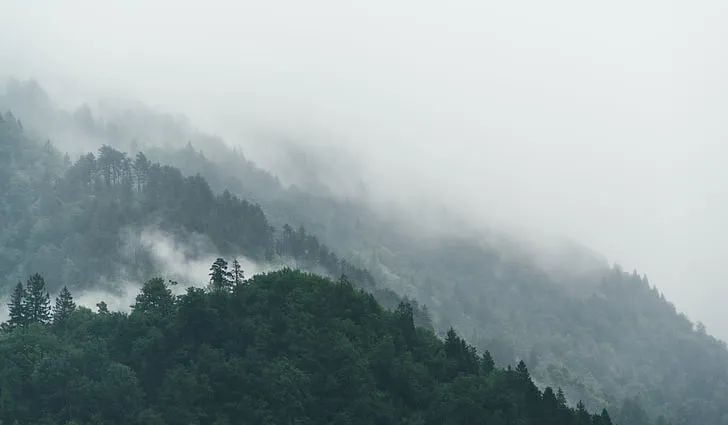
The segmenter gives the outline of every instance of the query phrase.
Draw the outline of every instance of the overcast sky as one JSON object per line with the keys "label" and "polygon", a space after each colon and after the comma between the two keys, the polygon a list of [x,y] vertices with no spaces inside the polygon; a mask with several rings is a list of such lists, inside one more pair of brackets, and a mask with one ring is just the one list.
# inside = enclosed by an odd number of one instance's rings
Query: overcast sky
{"label": "overcast sky", "polygon": [[420,198],[441,202],[475,222],[518,226],[573,238],[604,254],[609,260],[646,273],[691,319],[704,321],[712,333],[728,339],[728,313],[723,312],[728,293],[728,192],[725,187],[728,177],[728,4],[725,0],[503,1],[313,1],[197,2],[194,6],[182,1],[1,1],[0,6],[0,75],[35,79],[67,106],[108,96],[138,99],[164,111],[187,114],[197,126],[239,144],[263,164],[271,160],[249,134],[272,133],[323,149],[331,145],[362,160],[361,177],[374,197],[404,202]]}

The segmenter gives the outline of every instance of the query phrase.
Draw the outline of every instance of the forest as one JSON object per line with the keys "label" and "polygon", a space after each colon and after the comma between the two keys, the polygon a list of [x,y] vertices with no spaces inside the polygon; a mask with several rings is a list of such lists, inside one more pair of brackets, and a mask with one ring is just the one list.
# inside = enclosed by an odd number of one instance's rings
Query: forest
{"label": "forest", "polygon": [[[270,224],[260,206],[238,198],[226,191],[216,196],[201,175],[186,177],[176,168],[153,163],[140,151],[133,159],[105,144],[95,153],[84,154],[73,163],[48,142],[41,146],[23,135],[22,126],[11,114],[6,114],[0,126],[4,143],[0,144],[0,161],[5,174],[0,174],[0,216],[3,224],[0,239],[0,273],[5,281],[18,280],[33,267],[42,273],[55,273],[61,282],[72,282],[80,289],[109,285],[120,277],[139,278],[156,270],[150,254],[141,246],[134,246],[132,255],[122,255],[130,249],[120,235],[132,228],[152,227],[183,238],[192,234],[205,235],[220,255],[243,255],[256,261],[293,264],[332,276],[345,275],[373,293],[387,306],[396,305],[401,299],[391,291],[376,286],[369,272],[339,257],[302,226],[294,229],[286,223],[278,230]],[[428,324],[426,313],[417,308],[418,323]]]}
{"label": "forest", "polygon": [[[607,408],[616,424],[627,425],[666,423],[662,416],[675,424],[728,424],[728,354],[723,343],[683,316],[645,276],[604,265],[591,275],[566,274],[560,279],[542,269],[529,256],[491,246],[483,235],[428,238],[408,232],[396,222],[384,220],[360,203],[281,184],[276,178],[215,139],[161,115],[135,109],[102,121],[87,110],[81,113],[54,112],[52,119],[26,103],[21,118],[6,113],[0,123],[0,270],[4,293],[9,298],[17,283],[36,273],[46,277],[52,294],[66,285],[75,293],[94,288],[112,289],[120,277],[138,283],[160,273],[144,246],[131,250],[122,235],[152,225],[184,241],[201,234],[218,255],[228,258],[242,255],[262,263],[302,269],[335,279],[344,274],[355,287],[372,294],[384,308],[395,310],[402,300],[412,306],[415,324],[444,338],[452,327],[482,353],[487,349],[500,369],[526,361],[532,382],[542,390],[561,387],[570,407],[581,401],[590,412]],[[92,153],[70,156],[40,135],[48,122],[75,128],[74,136],[98,142]],[[176,145],[155,144],[151,133],[175,136]]]}
{"label": "forest", "polygon": [[480,353],[451,329],[443,342],[432,331],[415,326],[411,305],[403,302],[393,311],[383,309],[369,293],[355,289],[344,276],[336,282],[318,276],[288,269],[239,280],[221,258],[212,265],[208,287],[188,289],[183,295],[174,296],[166,280],[157,277],[144,283],[129,313],[110,311],[100,299],[96,312],[76,306],[69,290],[62,288],[52,307],[43,276],[35,274],[13,291],[9,317],[0,336],[0,419],[3,423],[44,424],[402,424],[467,424],[612,425],[606,410],[590,415],[582,403],[570,408],[562,391],[548,387],[541,391],[534,385],[524,361],[504,369],[496,368],[489,352]]}

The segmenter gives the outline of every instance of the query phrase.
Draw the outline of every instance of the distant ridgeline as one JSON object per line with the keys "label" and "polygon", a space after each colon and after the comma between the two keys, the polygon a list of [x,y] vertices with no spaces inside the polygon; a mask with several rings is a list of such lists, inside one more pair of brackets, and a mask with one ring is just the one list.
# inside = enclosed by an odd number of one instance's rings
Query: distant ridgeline
{"label": "distant ridgeline", "polygon": [[151,279],[143,285],[130,314],[110,311],[101,301],[97,312],[75,305],[71,292],[63,288],[52,309],[43,277],[37,274],[15,288],[11,303],[11,315],[0,334],[0,422],[10,424],[93,424],[122,425],[317,424],[526,425],[613,425],[606,409],[592,416],[581,403],[570,408],[562,391],[546,387],[542,392],[534,385],[524,361],[514,368],[498,369],[487,351],[480,355],[451,329],[443,342],[431,330],[415,327],[412,306],[403,302],[393,311],[383,309],[370,294],[354,289],[345,278],[336,283],[315,275],[287,269],[237,281],[218,261],[212,267],[209,287],[188,289],[184,295],[175,296],[162,278]]}
{"label": "distant ridgeline", "polygon": [[[290,264],[334,277],[344,274],[357,286],[371,292],[386,308],[395,308],[401,299],[395,294],[406,294],[429,306],[435,329],[443,336],[451,326],[481,350],[489,349],[499,366],[527,360],[532,378],[541,387],[561,387],[572,404],[581,399],[594,412],[606,405],[619,425],[665,424],[662,413],[675,425],[728,425],[728,350],[679,312],[643,277],[604,266],[588,278],[555,278],[524,256],[508,256],[475,234],[469,237],[423,241],[380,218],[361,203],[286,186],[216,138],[199,133],[161,114],[131,109],[113,118],[98,119],[85,107],[74,113],[48,113],[52,106],[25,104],[22,125],[11,115],[0,121],[0,276],[8,293],[14,283],[37,271],[48,277],[54,291],[65,283],[81,289],[120,277],[140,281],[157,273],[151,254],[141,249],[130,253],[123,235],[129,228],[154,227],[183,240],[192,234],[204,234],[221,256],[243,255],[257,261]],[[39,143],[24,134],[41,134],[47,117],[107,146],[76,161],[60,154],[50,143]],[[427,325],[429,315],[412,301],[416,323]],[[24,114],[45,110],[37,118]],[[24,99],[23,93],[15,92],[13,99]]]}
{"label": "distant ridgeline", "polygon": [[[227,191],[216,195],[200,175],[186,177],[176,168],[153,163],[141,152],[133,158],[106,145],[94,153],[84,155],[74,162],[56,150],[50,142],[40,144],[24,136],[21,124],[8,112],[0,125],[0,279],[5,282],[16,281],[35,270],[52,277],[53,290],[63,283],[83,289],[120,279],[136,279],[157,272],[151,253],[138,246],[128,255],[128,243],[122,237],[128,229],[154,228],[184,240],[194,234],[203,235],[211,241],[217,253],[228,256],[242,255],[261,262],[286,263],[294,262],[296,266],[336,277],[344,275],[358,286],[374,294],[381,303],[392,308],[402,299],[393,292],[377,286],[369,272],[340,258],[301,226],[295,230],[286,223],[279,231],[271,226],[260,207],[232,195]],[[418,324],[430,327],[427,313],[413,301]],[[4,293],[9,293],[10,283],[5,283]]]}

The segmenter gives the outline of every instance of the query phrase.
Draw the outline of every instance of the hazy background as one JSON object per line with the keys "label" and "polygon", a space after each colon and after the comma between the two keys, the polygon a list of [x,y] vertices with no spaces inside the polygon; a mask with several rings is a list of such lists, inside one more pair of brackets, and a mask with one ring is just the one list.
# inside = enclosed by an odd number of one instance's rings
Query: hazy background
{"label": "hazy background", "polygon": [[341,195],[361,196],[378,203],[393,203],[412,210],[433,204],[481,225],[515,227],[535,234],[570,237],[606,255],[609,260],[646,273],[691,319],[705,321],[709,331],[727,340],[728,313],[723,312],[727,297],[728,218],[728,158],[728,48],[728,4],[724,0],[672,1],[447,1],[310,1],[206,2],[195,5],[180,1],[95,1],[33,2],[0,0],[0,77],[35,78],[58,101],[69,107],[107,97],[138,99],[160,110],[187,115],[197,126],[242,146],[249,157],[291,181],[284,152],[321,158],[329,166],[321,172]]}

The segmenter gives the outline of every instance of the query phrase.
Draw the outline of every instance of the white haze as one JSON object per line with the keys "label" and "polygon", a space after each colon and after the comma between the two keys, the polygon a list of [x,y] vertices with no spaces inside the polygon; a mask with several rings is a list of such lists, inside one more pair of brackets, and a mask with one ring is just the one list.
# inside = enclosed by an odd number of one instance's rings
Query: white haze
{"label": "white haze", "polygon": [[8,0],[0,3],[0,74],[36,79],[69,107],[97,97],[135,98],[167,112],[187,114],[202,129],[221,133],[230,144],[240,144],[248,155],[286,178],[286,160],[279,155],[283,140],[312,152],[336,152],[325,160],[332,166],[319,176],[337,183],[337,190],[367,197],[372,201],[403,206],[446,205],[447,211],[479,225],[506,226],[576,239],[627,268],[643,271],[682,309],[723,338],[728,337],[723,301],[728,295],[728,269],[722,263],[728,255],[728,203],[726,155],[728,151],[728,48],[728,4],[724,0],[583,2],[574,0],[497,2],[491,1],[256,1],[250,2],[118,1],[25,2]]}
{"label": "white haze", "polygon": [[[203,236],[195,235],[184,241],[177,240],[174,236],[153,227],[146,227],[141,229],[131,228],[124,231],[122,237],[125,244],[121,254],[131,258],[138,249],[149,253],[158,275],[166,280],[177,282],[169,288],[176,294],[181,294],[189,287],[204,287],[210,279],[208,275],[210,266],[217,258],[212,243]],[[78,304],[94,309],[97,303],[104,300],[111,311],[128,311],[140,289],[140,283],[129,279],[116,280],[110,286],[108,281],[96,286],[100,288],[112,286],[115,290],[95,289],[85,291],[75,296]],[[240,263],[246,277],[280,268],[272,265],[261,265],[241,255],[236,257]]]}
{"label": "white haze", "polygon": [[[126,260],[132,260],[135,252],[143,251],[149,254],[157,276],[161,277],[168,281],[175,281],[170,287],[174,294],[181,295],[188,287],[205,287],[210,279],[208,275],[210,266],[217,258],[212,243],[203,236],[195,234],[183,241],[177,239],[172,235],[152,226],[143,228],[126,228],[121,235],[124,247],[121,251]],[[91,289],[78,292],[71,287],[76,304],[95,310],[98,303],[104,301],[110,311],[128,312],[140,290],[142,282],[129,278],[103,279]],[[231,262],[234,257],[239,261],[244,272],[245,278],[282,268],[285,264],[260,264],[240,255],[227,258]],[[0,303],[0,321],[8,318],[7,299]]]}
{"label": "white haze", "polygon": [[[178,240],[173,236],[154,227],[148,227],[140,229],[129,229],[124,235],[126,256],[138,249],[143,250],[151,255],[155,270],[159,271],[162,276],[177,281],[182,288],[193,286],[203,286],[210,280],[208,275],[210,266],[220,255],[216,253],[214,246],[205,236],[195,234],[183,241]],[[238,260],[246,276],[263,273],[275,269],[276,267],[260,264],[241,255],[226,257],[230,263],[234,259]]]}

